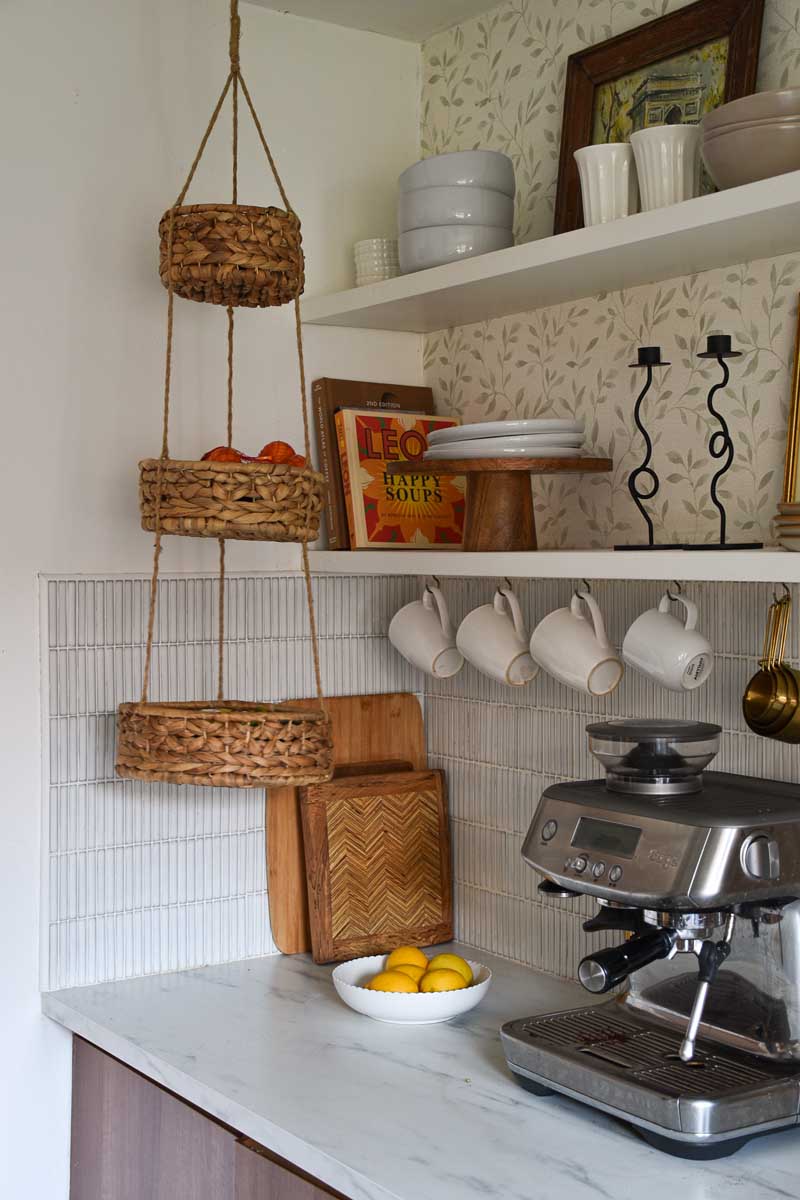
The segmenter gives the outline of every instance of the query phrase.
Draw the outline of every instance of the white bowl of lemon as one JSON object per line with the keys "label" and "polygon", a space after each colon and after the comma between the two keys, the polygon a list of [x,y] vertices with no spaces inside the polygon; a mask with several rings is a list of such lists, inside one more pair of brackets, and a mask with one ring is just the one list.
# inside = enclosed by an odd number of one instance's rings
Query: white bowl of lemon
{"label": "white bowl of lemon", "polygon": [[438,954],[430,959],[417,947],[400,947],[389,955],[376,955],[356,959],[336,966],[332,975],[334,986],[341,999],[354,1010],[379,1021],[402,1024],[428,1024],[447,1021],[472,1009],[483,999],[491,983],[491,972],[483,965],[451,953]]}

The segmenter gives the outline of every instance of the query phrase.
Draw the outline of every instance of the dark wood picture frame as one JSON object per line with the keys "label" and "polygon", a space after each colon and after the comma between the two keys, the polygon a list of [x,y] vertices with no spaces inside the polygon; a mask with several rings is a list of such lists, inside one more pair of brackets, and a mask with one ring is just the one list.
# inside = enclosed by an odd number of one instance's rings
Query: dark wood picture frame
{"label": "dark wood picture frame", "polygon": [[693,4],[573,55],[568,59],[554,226],[556,234],[580,228],[583,224],[579,176],[574,156],[574,150],[590,144],[596,88],[600,85],[726,36],[729,40],[725,85],[725,102],[755,91],[765,0],[699,0]]}

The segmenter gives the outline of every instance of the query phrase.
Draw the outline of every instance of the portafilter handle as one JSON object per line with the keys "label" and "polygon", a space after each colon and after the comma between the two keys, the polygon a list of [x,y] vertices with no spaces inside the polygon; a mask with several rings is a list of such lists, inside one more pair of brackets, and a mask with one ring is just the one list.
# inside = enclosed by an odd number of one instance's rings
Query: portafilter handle
{"label": "portafilter handle", "polygon": [[579,964],[578,977],[582,985],[589,991],[597,994],[607,992],[625,980],[630,974],[655,961],[669,956],[677,937],[675,931],[668,929],[659,929],[634,937],[619,946],[597,951],[585,957]]}

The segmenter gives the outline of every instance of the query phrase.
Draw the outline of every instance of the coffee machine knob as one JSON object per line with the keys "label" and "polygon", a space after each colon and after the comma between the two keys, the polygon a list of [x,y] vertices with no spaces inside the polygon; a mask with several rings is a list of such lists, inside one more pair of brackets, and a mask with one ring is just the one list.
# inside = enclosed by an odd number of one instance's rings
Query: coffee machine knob
{"label": "coffee machine knob", "polygon": [[765,835],[754,835],[743,844],[741,858],[743,870],[751,878],[761,880],[778,879],[780,870],[779,853],[777,843]]}

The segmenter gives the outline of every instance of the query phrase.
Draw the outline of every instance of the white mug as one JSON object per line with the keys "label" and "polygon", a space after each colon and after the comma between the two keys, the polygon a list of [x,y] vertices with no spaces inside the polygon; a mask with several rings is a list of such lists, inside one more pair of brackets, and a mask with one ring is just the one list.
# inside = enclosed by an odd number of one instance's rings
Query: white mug
{"label": "white mug", "polygon": [[[530,648],[532,657],[554,677],[572,687],[594,696],[607,695],[619,685],[624,673],[624,666],[608,640],[602,615],[596,602],[588,590],[573,593],[570,607],[550,612],[538,625],[531,636]],[[588,618],[583,611],[584,605],[588,612]]]}
{"label": "white mug", "polygon": [[497,589],[493,603],[479,607],[468,614],[459,627],[456,639],[458,648],[466,659],[484,673],[510,686],[524,686],[537,675],[538,669],[528,651],[528,639],[518,599],[510,586]]}
{"label": "white mug", "polygon": [[626,143],[610,143],[584,147],[575,151],[574,156],[579,170],[585,227],[618,219],[636,213],[639,206],[638,180],[631,146]]}
{"label": "white mug", "polygon": [[[697,605],[682,595],[676,595],[666,592],[661,598],[657,609],[652,609],[640,615],[631,625],[624,639],[622,652],[625,662],[670,690],[680,692],[697,688],[707,680],[713,669],[713,651],[709,642],[697,629]],[[686,612],[683,623],[669,612],[670,600],[680,603]]]}
{"label": "white mug", "polygon": [[421,600],[410,603],[398,611],[393,617],[388,630],[388,637],[395,649],[413,665],[426,673],[439,678],[450,678],[461,670],[464,660],[455,643],[452,626],[444,597],[439,587],[427,585]]}

